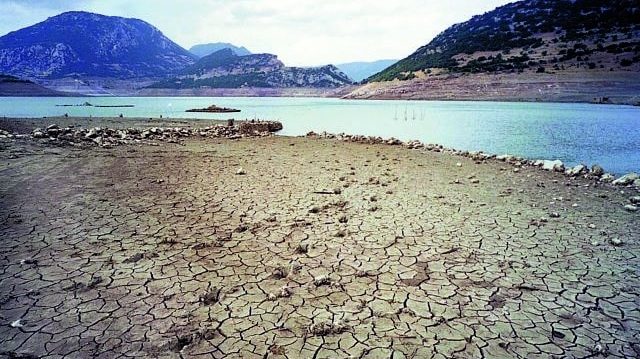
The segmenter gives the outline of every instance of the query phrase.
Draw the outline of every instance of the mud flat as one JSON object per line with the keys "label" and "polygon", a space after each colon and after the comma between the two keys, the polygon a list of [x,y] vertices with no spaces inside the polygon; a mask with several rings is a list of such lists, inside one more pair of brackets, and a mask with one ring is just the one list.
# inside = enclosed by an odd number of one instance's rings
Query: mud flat
{"label": "mud flat", "polygon": [[49,139],[26,137],[0,138],[0,269],[0,357],[71,356],[75,357],[322,358],[362,357],[367,358],[462,358],[637,357],[640,353],[640,282],[639,213],[626,210],[638,197],[637,189],[604,184],[584,176],[574,177],[503,159],[453,155],[445,150],[392,142],[368,143],[314,135],[303,139],[273,136],[234,139],[190,136],[173,143],[153,138],[148,142],[117,145],[110,148],[58,146]]}

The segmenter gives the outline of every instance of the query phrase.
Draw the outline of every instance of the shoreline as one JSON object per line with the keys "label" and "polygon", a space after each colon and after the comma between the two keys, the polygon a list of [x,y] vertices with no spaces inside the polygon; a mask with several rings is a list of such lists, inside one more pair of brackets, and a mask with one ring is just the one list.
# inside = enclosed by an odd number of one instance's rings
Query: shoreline
{"label": "shoreline", "polygon": [[[308,95],[310,96],[283,94],[282,96],[274,95],[261,96],[251,95],[229,94],[225,95],[213,96],[213,98],[228,98],[232,97],[243,98],[316,98],[320,99],[327,98],[337,99],[347,101],[382,101],[389,102],[398,101],[421,102],[482,102],[505,103],[544,104],[582,104],[609,106],[617,106],[640,107],[640,102],[636,101],[624,102],[613,102],[603,103],[584,100],[561,100],[557,99],[551,100],[524,99],[516,98],[504,98],[500,99],[488,98],[396,98],[374,97],[370,98],[358,97],[349,97],[341,95],[337,96],[326,96]],[[146,95],[107,95],[105,94],[97,95],[68,93],[68,95],[62,96],[55,95],[49,96],[33,95],[35,96],[8,96],[0,95],[0,98],[71,98],[75,97],[87,99],[90,98],[161,98],[166,97],[189,98],[212,98],[212,96],[204,95]]]}
{"label": "shoreline", "polygon": [[[46,127],[45,123],[76,127],[95,127],[134,128],[167,127],[186,126],[192,128],[211,126],[227,123],[228,120],[217,119],[134,117],[94,117],[72,116],[66,117],[54,116],[52,117],[16,118],[6,117],[0,117],[0,130],[4,126],[10,129],[17,124],[28,125],[24,126],[18,126],[25,134],[39,127]],[[572,176],[589,175],[595,166],[600,167],[602,173],[597,174],[597,179],[606,174],[604,182],[611,182],[630,173],[610,173],[596,163],[579,163],[574,166],[569,167],[560,160],[549,158],[542,159],[538,158],[530,158],[518,155],[486,152],[482,150],[460,150],[443,146],[439,144],[427,144],[417,140],[401,140],[394,138],[384,138],[377,136],[326,132],[318,133],[310,131],[315,136],[334,138],[349,142],[380,143],[392,142],[396,145],[407,146],[411,149],[427,148],[432,149],[437,148],[442,151],[450,152],[456,155],[475,156],[482,160],[501,157],[517,163],[524,163],[530,165],[538,162],[537,167],[543,167],[545,162],[560,161],[557,172],[573,171]],[[256,120],[244,119],[233,119],[236,123],[251,122]],[[277,136],[292,137],[303,137],[306,135],[281,135],[276,132]],[[631,173],[640,173],[640,168],[631,171]],[[640,189],[640,180],[637,185]]]}
{"label": "shoreline", "polygon": [[[225,137],[213,123],[204,137],[199,129],[159,129],[155,120],[147,125],[150,139],[105,147],[91,140],[88,147],[60,145],[46,138],[0,138],[0,173],[4,184],[0,190],[0,250],[1,280],[8,289],[0,302],[0,315],[6,319],[0,343],[7,356],[73,355],[87,357],[124,354],[137,357],[194,356],[204,353],[251,358],[270,356],[309,357],[389,357],[395,355],[487,357],[584,356],[603,354],[616,358],[632,356],[640,326],[635,320],[640,293],[640,244],[636,241],[639,213],[626,209],[640,199],[634,190],[574,177],[524,164],[514,167],[513,161],[455,152],[439,146],[370,137],[343,135]],[[105,126],[101,143],[108,143],[109,129]],[[49,332],[64,336],[63,346]],[[93,128],[85,128],[78,138],[85,138]]]}

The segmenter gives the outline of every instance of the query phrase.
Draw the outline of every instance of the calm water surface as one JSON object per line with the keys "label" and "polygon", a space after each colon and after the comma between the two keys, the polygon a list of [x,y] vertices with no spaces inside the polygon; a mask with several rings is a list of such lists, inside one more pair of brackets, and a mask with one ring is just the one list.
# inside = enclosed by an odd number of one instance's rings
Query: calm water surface
{"label": "calm water surface", "polygon": [[[559,159],[569,164],[601,164],[606,170],[619,174],[640,170],[640,107],[581,104],[476,102],[402,101],[372,101],[313,98],[157,98],[87,97],[81,98],[0,98],[0,116],[15,117],[36,117],[60,115],[67,113],[71,116],[116,116],[122,113],[126,117],[168,117],[225,119],[233,117],[237,119],[254,118],[280,120],[284,126],[283,135],[303,135],[309,131],[358,134],[400,138],[404,140],[416,139],[458,149],[483,151],[498,154],[508,153],[534,159]],[[219,114],[185,113],[185,109],[206,107],[212,104],[240,109],[240,114]],[[80,104],[87,101],[97,105],[134,104],[134,108],[57,107],[56,104]]]}

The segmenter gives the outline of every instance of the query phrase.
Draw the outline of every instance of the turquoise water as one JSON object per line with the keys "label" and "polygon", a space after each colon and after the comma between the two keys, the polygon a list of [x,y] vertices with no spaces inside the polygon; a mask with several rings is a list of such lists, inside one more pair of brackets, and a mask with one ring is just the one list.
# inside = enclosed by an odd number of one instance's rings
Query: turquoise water
{"label": "turquoise water", "polygon": [[[152,98],[93,97],[89,98],[0,98],[0,116],[15,117],[36,117],[62,115],[67,112],[70,116],[116,116],[122,113],[126,117],[172,117],[191,118],[238,119],[253,118],[279,120],[284,124],[283,135],[303,135],[309,131],[358,134],[400,138],[404,140],[416,139],[458,149],[483,151],[498,154],[508,153],[534,159],[559,159],[568,164],[601,164],[606,170],[619,174],[640,170],[640,108],[630,106],[542,103],[404,101],[372,101],[313,98],[222,98],[156,97]],[[240,109],[242,113],[220,114],[186,113],[185,109],[206,107],[212,104]],[[134,108],[57,107],[56,104],[80,104],[86,101],[96,105],[133,104]]]}

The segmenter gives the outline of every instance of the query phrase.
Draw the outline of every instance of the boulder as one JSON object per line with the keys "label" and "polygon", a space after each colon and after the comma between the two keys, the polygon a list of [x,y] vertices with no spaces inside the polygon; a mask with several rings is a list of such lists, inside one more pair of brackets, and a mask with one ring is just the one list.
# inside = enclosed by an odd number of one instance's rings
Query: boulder
{"label": "boulder", "polygon": [[581,164],[574,167],[568,169],[566,172],[567,175],[573,177],[580,176],[580,175],[588,173],[588,168],[584,165]]}
{"label": "boulder", "polygon": [[632,184],[637,180],[640,178],[636,173],[632,172],[632,173],[627,174],[617,179],[612,182],[614,185],[625,186]]}
{"label": "boulder", "polygon": [[638,207],[634,205],[625,205],[624,208],[626,211],[631,212],[636,212],[638,211]]}
{"label": "boulder", "polygon": [[500,161],[506,162],[510,162],[514,160],[514,156],[506,154],[502,155],[496,156],[496,159]]}
{"label": "boulder", "polygon": [[544,170],[550,171],[563,172],[564,170],[564,164],[559,160],[553,160],[555,161],[547,160],[543,160],[539,161],[536,161],[535,165],[537,166],[541,166]]}
{"label": "boulder", "polygon": [[612,174],[608,173],[604,173],[600,178],[600,182],[609,183],[613,182],[615,179],[615,178]]}
{"label": "boulder", "polygon": [[605,174],[603,167],[602,167],[599,165],[595,164],[594,166],[593,164],[591,171],[591,175],[595,176],[596,177],[600,177]]}
{"label": "boulder", "polygon": [[36,128],[37,129],[33,130],[32,135],[33,138],[42,138],[46,137],[45,133],[42,129]]}

